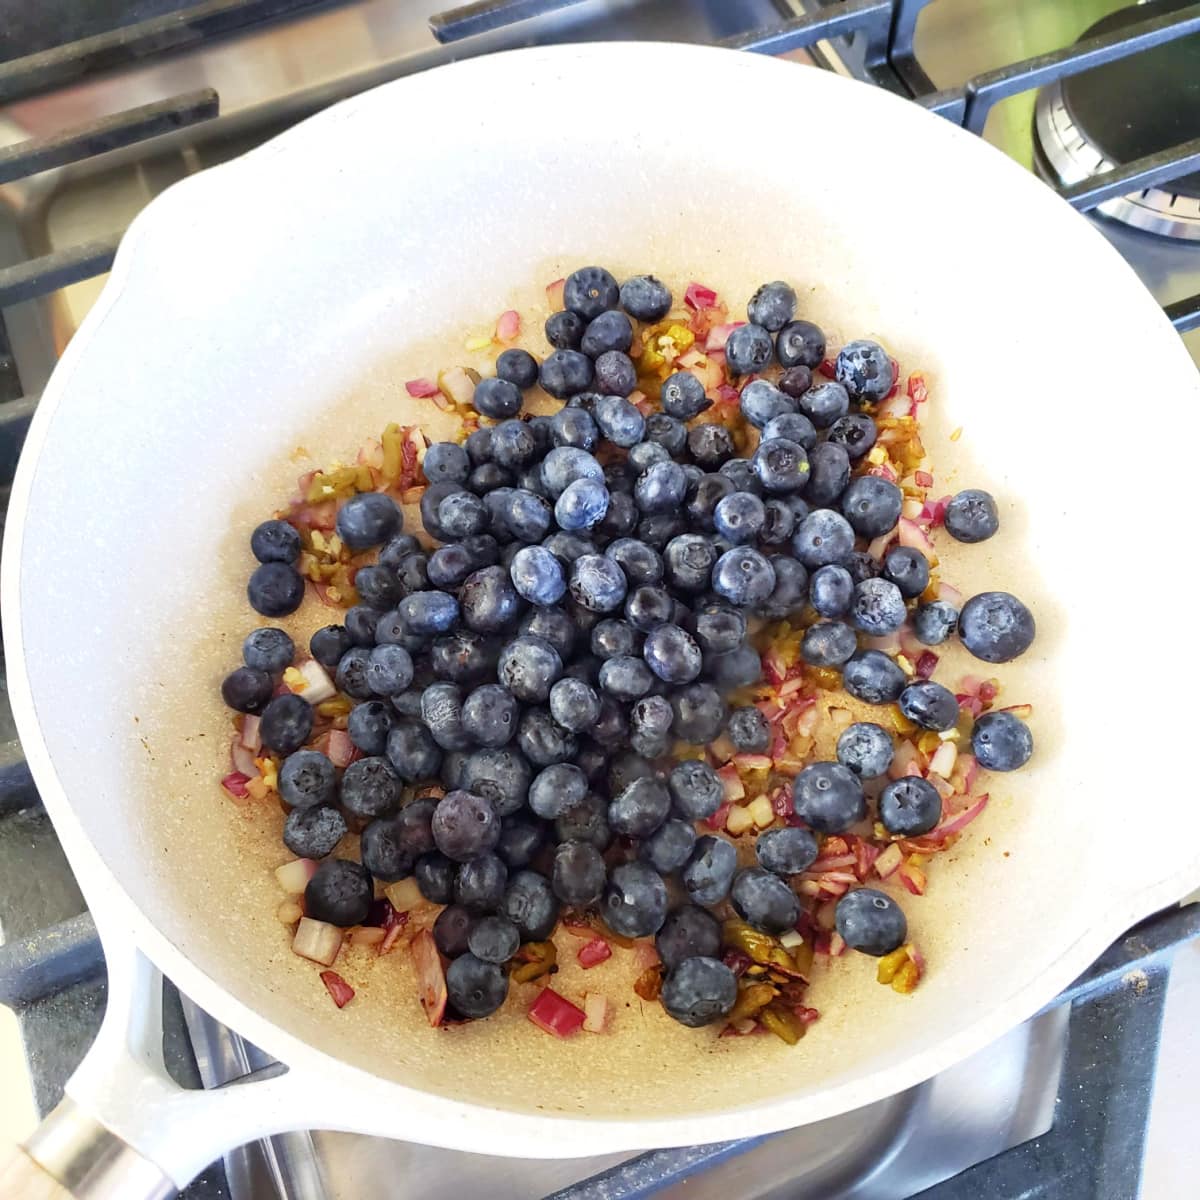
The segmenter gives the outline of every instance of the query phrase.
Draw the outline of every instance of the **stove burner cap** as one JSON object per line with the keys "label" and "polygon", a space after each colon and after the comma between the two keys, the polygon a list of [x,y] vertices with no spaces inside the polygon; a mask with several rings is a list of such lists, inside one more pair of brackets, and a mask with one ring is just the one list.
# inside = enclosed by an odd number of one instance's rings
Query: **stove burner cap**
{"label": "stove burner cap", "polygon": [[[1200,136],[1200,35],[1191,35],[1053,84],[1039,92],[1035,116],[1035,139],[1039,152],[1039,171],[1066,186]],[[1095,211],[1138,228],[1169,237],[1200,240],[1200,172],[1104,203]],[[1156,15],[1185,8],[1192,0],[1155,0],[1109,14],[1084,31],[1083,38],[1119,31]]]}

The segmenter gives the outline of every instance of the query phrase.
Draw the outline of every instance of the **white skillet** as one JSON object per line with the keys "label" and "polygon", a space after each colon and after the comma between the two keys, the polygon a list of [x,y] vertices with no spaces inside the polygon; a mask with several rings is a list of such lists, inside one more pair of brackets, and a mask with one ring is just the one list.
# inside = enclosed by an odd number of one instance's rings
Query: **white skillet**
{"label": "white skillet", "polygon": [[[106,1026],[56,1112],[8,1167],[6,1196],[62,1195],[35,1158],[77,1197],[167,1195],[230,1145],[293,1127],[343,1128],[493,1154],[564,1157],[715,1140],[787,1128],[861,1106],[939,1072],[1035,1012],[1129,925],[1200,884],[1193,795],[1169,748],[1184,739],[1196,666],[1188,630],[1129,590],[1125,574],[1141,566],[1169,595],[1195,509],[1189,423],[1200,409],[1198,375],[1157,305],[1103,238],[1035,179],[981,141],[886,93],[772,59],[683,46],[598,44],[497,54],[406,79],[338,105],[247,156],[173,187],[134,221],[104,294],[65,353],[36,414],[12,493],[2,568],[5,639],[14,714],[36,781],[105,941],[111,983]],[[465,358],[460,337],[515,304],[534,330],[544,283],[590,261],[711,284],[738,306],[763,279],[795,281],[803,311],[842,339],[870,333],[931,380],[930,448],[947,491],[978,482],[1002,498],[1004,529],[995,541],[946,562],[965,591],[1004,585],[1026,597],[1040,622],[1035,650],[1002,674],[1008,696],[1034,702],[1038,755],[1028,771],[994,785],[990,809],[908,909],[931,969],[911,1000],[872,985],[867,961],[840,961],[818,1025],[797,1051],[757,1038],[731,1047],[632,1013],[610,1038],[557,1044],[520,1020],[457,1034],[424,1030],[405,987],[363,987],[355,1004],[337,1013],[272,918],[277,843],[222,804],[212,783],[227,725],[211,697],[251,619],[237,593],[247,571],[244,535],[301,471],[288,452],[308,440],[322,461],[348,453],[387,418],[437,424],[398,382]],[[291,1067],[287,1076],[213,1093],[182,1093],[166,1079],[155,1045],[153,964],[207,1010]]]}

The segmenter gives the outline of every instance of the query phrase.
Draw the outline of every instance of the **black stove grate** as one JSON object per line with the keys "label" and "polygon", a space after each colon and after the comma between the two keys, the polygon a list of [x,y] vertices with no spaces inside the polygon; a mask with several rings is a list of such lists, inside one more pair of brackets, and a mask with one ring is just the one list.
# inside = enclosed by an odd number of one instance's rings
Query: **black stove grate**
{"label": "black stove grate", "polygon": [[[1053,1130],[922,1194],[931,1200],[1004,1200],[1042,1196],[1056,1200],[1126,1200],[1136,1194],[1170,956],[1177,947],[1200,935],[1200,906],[1160,914],[1120,939],[1081,979],[1054,1002],[1072,1006],[1070,1045]],[[40,1109],[51,1108],[99,1023],[104,1003],[103,957],[91,918],[82,905],[4,711],[0,718],[0,910],[7,940],[0,948],[0,1001],[19,1013]],[[1147,18],[1128,28],[977,76],[959,88],[938,92],[914,52],[914,30],[928,0],[815,0],[813,13],[727,39],[728,46],[765,54],[808,48],[822,61],[821,41],[851,47],[864,77],[978,133],[995,102],[1200,30],[1200,3]],[[34,96],[99,73],[161,57],[309,10],[335,6],[336,0],[211,0],[0,63],[0,104]],[[217,93],[206,90],[169,98],[0,151],[0,184],[217,118]],[[644,1155],[560,1194],[563,1200],[641,1197],[759,1143],[752,1140]],[[120,234],[0,268],[0,309],[98,275],[110,268]],[[1086,212],[1112,198],[1184,176],[1200,167],[1200,141],[1191,141],[1059,191],[1066,201]],[[446,11],[430,20],[432,35],[447,44],[580,4],[583,0],[491,0]],[[0,318],[0,507],[6,504],[17,456],[38,397],[24,394]],[[166,1059],[182,1084],[200,1086],[177,998],[167,984]],[[1180,333],[1200,326],[1200,295],[1168,304],[1166,312]],[[218,1167],[205,1173],[185,1193],[195,1200],[218,1200],[228,1194]],[[346,92],[335,85],[315,95],[313,108]],[[390,77],[386,67],[361,86]]]}

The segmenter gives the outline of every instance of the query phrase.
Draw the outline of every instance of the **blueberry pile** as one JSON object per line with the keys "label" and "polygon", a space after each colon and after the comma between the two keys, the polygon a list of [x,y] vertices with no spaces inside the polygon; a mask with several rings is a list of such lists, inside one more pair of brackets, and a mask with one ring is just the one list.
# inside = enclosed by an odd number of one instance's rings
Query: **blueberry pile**
{"label": "blueberry pile", "polygon": [[[793,780],[796,827],[772,827],[757,839],[757,865],[740,869],[734,842],[696,828],[724,803],[722,781],[704,760],[671,761],[676,742],[704,748],[724,733],[741,754],[768,754],[774,734],[757,707],[728,708],[725,696],[760,680],[763,665],[750,639],[763,622],[814,610],[800,652],[809,667],[839,670],[845,690],[868,705],[897,704],[921,730],[949,730],[960,718],[956,698],[938,682],[912,679],[891,656],[859,643],[911,626],[931,646],[955,634],[986,663],[1012,660],[1034,640],[1033,616],[1012,594],[989,591],[956,610],[942,601],[923,602],[931,567],[920,551],[896,545],[878,563],[864,547],[896,527],[904,500],[899,486],[862,470],[878,432],[872,413],[895,385],[895,364],[878,343],[854,340],[837,354],[832,378],[817,377],[827,346],[819,327],[796,317],[796,293],[782,281],[762,286],[724,345],[728,374],[740,381],[740,419],[759,433],[753,453],[740,457],[728,424],[703,419],[712,403],[697,376],[683,369],[666,378],[651,416],[630,399],[639,381],[631,351],[639,322],[658,322],[672,309],[672,293],[652,275],[619,282],[604,268],[584,267],[565,280],[562,309],[545,323],[552,352],[540,363],[524,349],[506,349],[474,392],[474,408],[490,422],[465,438],[428,447],[420,512],[432,551],[403,530],[402,511],[386,492],[360,492],[339,506],[335,532],[353,552],[378,551],[354,576],[359,603],[313,636],[308,650],[352,705],[346,730],[361,756],[341,771],[311,743],[315,718],[308,702],[277,687],[296,650],[284,631],[256,629],[221,693],[233,710],[259,715],[262,746],[281,759],[277,788],[287,811],[282,840],[297,857],[322,860],[304,894],[307,916],[344,927],[366,921],[376,882],[414,878],[423,896],[444,907],[434,927],[452,1010],[463,1019],[484,1018],[502,1005],[520,948],[550,938],[564,906],[593,912],[620,938],[656,938],[666,974],[660,997],[669,1015],[691,1027],[727,1018],[739,994],[734,972],[722,960],[720,918],[730,914],[768,936],[795,930],[802,908],[789,880],[818,859],[821,837],[845,832],[869,815],[862,782],[884,775],[893,758],[892,738],[878,724],[858,722],[840,736],[836,762],[810,763]],[[249,603],[268,618],[293,613],[304,594],[297,529],[277,519],[255,529]],[[884,893],[860,887],[837,904],[837,930],[852,948],[881,956],[906,938],[904,912]],[[878,820],[897,837],[927,833],[942,816],[938,792],[915,776],[890,783],[877,800]],[[973,748],[983,766],[1009,771],[1029,759],[1033,741],[1017,716],[994,712],[976,723]],[[999,523],[988,493],[968,491],[946,506],[946,530],[966,543],[991,537]],[[553,416],[523,414],[525,393],[535,386],[564,403]],[[330,857],[349,831],[360,833],[360,863]]]}

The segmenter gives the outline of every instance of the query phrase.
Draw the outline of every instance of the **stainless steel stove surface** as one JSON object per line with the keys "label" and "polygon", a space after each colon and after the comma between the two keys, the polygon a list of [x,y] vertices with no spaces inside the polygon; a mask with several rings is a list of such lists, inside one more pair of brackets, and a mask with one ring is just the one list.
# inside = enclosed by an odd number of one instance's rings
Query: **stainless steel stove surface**
{"label": "stainless steel stove surface", "polygon": [[[345,94],[458,57],[543,41],[633,37],[737,42],[871,80],[964,123],[1033,169],[1035,113],[1072,109],[1072,44],[1119,26],[1143,41],[1167,41],[1166,62],[1195,63],[1200,5],[1160,0],[1113,19],[1122,4],[1097,0],[858,0],[825,5],[797,0],[497,0],[436,17],[437,4],[386,0],[209,0],[173,17],[183,0],[46,0],[11,22],[0,50],[0,181],[0,462],[5,495],[24,426],[56,358],[96,297],[121,230],[146,202],[174,180],[241,152]],[[350,1200],[365,1196],[532,1198],[560,1194],[576,1200],[626,1200],[639,1196],[886,1200],[914,1195],[995,1200],[1038,1195],[1063,1200],[1163,1200],[1193,1193],[1200,1157],[1186,1114],[1198,1111],[1192,1082],[1200,1055],[1200,906],[1163,913],[1122,939],[1057,1005],[975,1057],[920,1087],[846,1116],[759,1141],[638,1156],[550,1163],[489,1159],[344,1134],[291,1134],[236,1151],[189,1187],[193,1200]],[[99,1021],[104,1001],[103,965],[95,933],[23,764],[6,704],[0,706],[0,1000],[18,1011],[39,1109],[51,1107]],[[1125,190],[1144,200],[1196,193],[1168,178],[1200,167],[1200,142],[1143,162],[1200,129],[1167,118],[1148,140],[1109,141],[1101,124],[1092,161],[1070,140],[1064,153],[1042,149],[1040,166],[1080,204],[1120,213]],[[1200,245],[1093,217],[1175,319],[1200,362]],[[267,1064],[265,1057],[168,988],[164,1037],[168,1058],[184,1086],[216,1086]],[[1106,195],[1087,195],[1086,175],[1109,162],[1127,169]],[[837,38],[813,46],[805,8],[843,22]],[[1196,102],[1195,78],[1171,75],[1179,103]],[[1084,41],[1092,64],[1114,52]],[[921,187],[919,162],[897,186]]]}

